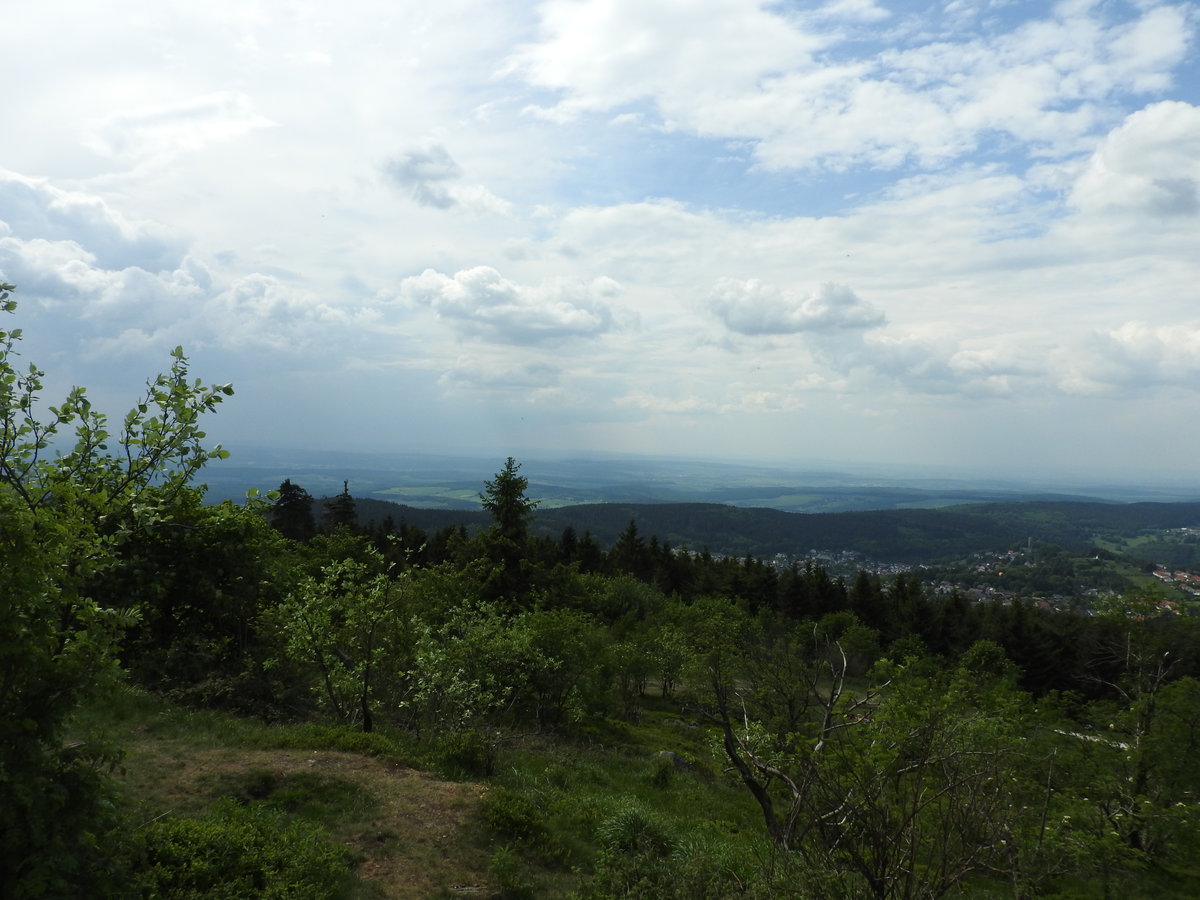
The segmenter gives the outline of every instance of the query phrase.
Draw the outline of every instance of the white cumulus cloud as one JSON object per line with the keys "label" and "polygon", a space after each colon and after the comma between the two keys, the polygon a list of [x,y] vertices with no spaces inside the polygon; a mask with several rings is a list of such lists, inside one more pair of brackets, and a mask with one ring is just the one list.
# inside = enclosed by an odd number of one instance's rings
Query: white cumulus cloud
{"label": "white cumulus cloud", "polygon": [[610,278],[598,278],[589,282],[552,280],[533,287],[508,280],[491,267],[479,266],[449,276],[431,269],[402,281],[400,296],[413,302],[431,307],[439,317],[467,333],[505,343],[524,344],[600,335],[614,327],[613,300],[620,292],[620,286]]}
{"label": "white cumulus cloud", "polygon": [[1071,197],[1074,204],[1084,210],[1119,208],[1166,216],[1200,213],[1200,108],[1181,101],[1162,101],[1135,112],[1107,136],[1094,153],[1086,169],[1075,185]]}
{"label": "white cumulus cloud", "polygon": [[1200,328],[1193,324],[1152,325],[1143,321],[1129,321],[1115,328],[1096,333],[1092,340],[1063,378],[1063,388],[1069,391],[1087,394],[1165,386],[1173,386],[1193,389],[1200,378]]}
{"label": "white cumulus cloud", "polygon": [[[759,162],[771,169],[871,167],[890,170],[910,162],[930,167],[1009,140],[1027,143],[1033,152],[1071,154],[1105,121],[1111,100],[1124,92],[1145,93],[1168,87],[1173,68],[1185,59],[1196,26],[1185,6],[1160,5],[1137,10],[1123,20],[1108,4],[1064,3],[1051,8],[1040,18],[982,33],[970,27],[931,36],[917,32],[898,42],[884,9],[872,3],[841,0],[804,15],[758,0],[705,0],[690,5],[663,0],[553,0],[541,6],[541,39],[515,53],[510,68],[534,85],[558,92],[558,102],[536,111],[561,122],[591,111],[608,111],[650,101],[666,129],[751,141]],[[842,28],[851,19],[858,28]]]}
{"label": "white cumulus cloud", "polygon": [[0,170],[0,220],[6,224],[14,236],[23,240],[44,240],[54,242],[69,242],[85,248],[90,259],[110,268],[136,266],[153,271],[175,267],[184,255],[183,245],[163,227],[151,222],[132,220],[120,214],[101,198],[92,194],[64,189],[43,178],[28,177],[17,173]]}
{"label": "white cumulus cloud", "polygon": [[731,331],[747,335],[772,335],[845,329],[858,330],[878,327],[886,323],[885,315],[860,299],[847,285],[831,283],[820,284],[814,292],[799,293],[763,283],[756,279],[745,281],[722,279],[714,288],[709,299],[710,308]]}

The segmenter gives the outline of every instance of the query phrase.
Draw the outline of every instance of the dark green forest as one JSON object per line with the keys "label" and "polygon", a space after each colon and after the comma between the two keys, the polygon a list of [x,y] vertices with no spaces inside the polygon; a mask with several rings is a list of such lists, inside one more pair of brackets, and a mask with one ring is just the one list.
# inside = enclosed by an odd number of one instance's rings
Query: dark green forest
{"label": "dark green forest", "polygon": [[[591,534],[606,547],[615,542],[632,520],[639,530],[679,548],[706,549],[715,554],[741,556],[806,555],[812,550],[848,550],[877,559],[915,564],[933,564],[1035,541],[1053,544],[1075,554],[1094,551],[1096,547],[1121,547],[1141,559],[1183,566],[1200,564],[1200,538],[1152,542],[1145,537],[1200,524],[1200,502],[1112,503],[1072,501],[1026,501],[973,504],[933,509],[905,509],[826,513],[799,513],[707,503],[596,503],[535,511],[529,526],[532,535],[557,538],[566,527]],[[365,525],[404,523],[432,533],[458,524],[473,533],[490,525],[486,513],[439,509],[421,509],[371,498],[358,499],[357,517]]]}
{"label": "dark green forest", "polygon": [[[1104,596],[1086,613],[1048,609],[1023,599],[976,603],[957,592],[935,595],[911,574],[835,576],[811,560],[780,568],[760,560],[785,520],[754,509],[753,526],[700,509],[592,509],[612,520],[548,518],[537,510],[519,462],[509,457],[480,489],[481,524],[364,517],[350,488],[320,501],[290,479],[241,503],[205,503],[203,468],[227,454],[205,443],[204,423],[233,388],[193,378],[182,348],[120,422],[109,422],[78,388],[56,406],[42,405],[42,372],[18,363],[19,330],[0,330],[0,896],[118,898],[451,896],[617,898],[1023,898],[1196,897],[1200,881],[1200,633],[1192,616],[1165,614],[1151,587]],[[416,825],[350,835],[340,823],[392,800],[320,767],[334,758],[346,767],[419,770],[425,783],[472,798],[434,859],[385,881],[386,866],[416,845]],[[824,546],[871,522],[855,539],[939,550],[991,524],[1027,541],[1029,518],[1005,523],[966,507],[907,531],[890,517],[820,519]],[[1036,511],[1062,546],[1090,546],[1116,513],[1060,503]],[[189,796],[154,805],[175,771],[218,757],[228,764]],[[264,752],[307,754],[303,770],[233,769],[232,760]],[[715,555],[692,542],[708,527],[742,535],[747,552]],[[1187,513],[1150,504],[1118,509],[1156,528]],[[449,867],[427,887],[410,887],[439,865]],[[3,285],[4,312],[16,306]]]}

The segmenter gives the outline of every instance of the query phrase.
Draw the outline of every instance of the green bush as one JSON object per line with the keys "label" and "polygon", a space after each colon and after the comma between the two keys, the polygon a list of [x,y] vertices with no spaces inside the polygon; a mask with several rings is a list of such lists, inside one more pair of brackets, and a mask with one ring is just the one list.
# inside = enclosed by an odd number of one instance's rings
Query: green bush
{"label": "green bush", "polygon": [[622,851],[626,853],[664,857],[670,854],[676,841],[659,820],[637,805],[628,804],[623,806],[613,815],[602,822],[597,829],[597,840],[606,849]]}
{"label": "green bush", "polygon": [[0,896],[8,900],[41,900],[48,897],[81,896],[81,889],[103,890],[101,883],[109,878],[107,861],[119,823],[110,786],[94,759],[74,758],[70,751],[42,752],[41,747],[13,748],[14,741],[0,748]]}
{"label": "green bush", "polygon": [[494,887],[492,895],[497,900],[530,900],[534,895],[532,887],[523,876],[517,856],[508,845],[497,848],[492,854],[489,869]]}
{"label": "green bush", "polygon": [[442,742],[440,760],[443,769],[450,775],[472,777],[488,777],[494,774],[499,750],[497,741],[488,734],[478,730],[447,733]]}
{"label": "green bush", "polygon": [[219,804],[211,814],[199,819],[167,818],[152,823],[141,830],[134,861],[131,897],[153,900],[166,897],[175,900],[330,900],[346,896],[352,882],[350,852],[329,842],[316,827],[300,822],[289,822],[281,813],[258,805],[242,806],[230,799]]}
{"label": "green bush", "polygon": [[650,779],[652,786],[658,789],[667,789],[673,784],[676,774],[675,762],[671,757],[657,756],[653,761]]}
{"label": "green bush", "polygon": [[490,789],[483,802],[484,817],[490,829],[500,836],[522,842],[530,842],[544,835],[543,812],[528,796],[498,785]]}

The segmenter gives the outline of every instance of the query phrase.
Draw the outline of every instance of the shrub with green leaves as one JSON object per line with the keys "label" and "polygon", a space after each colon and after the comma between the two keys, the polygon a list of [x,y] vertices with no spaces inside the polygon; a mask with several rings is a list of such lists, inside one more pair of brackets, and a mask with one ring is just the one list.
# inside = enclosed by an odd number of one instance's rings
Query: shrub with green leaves
{"label": "shrub with green leaves", "polygon": [[485,797],[483,807],[485,821],[492,830],[503,837],[526,842],[539,838],[544,832],[543,816],[544,812],[526,795],[504,787],[498,786],[492,788]]}
{"label": "shrub with green leaves", "polygon": [[[101,772],[114,758],[90,741],[81,745],[63,740],[67,721],[80,704],[120,679],[115,649],[120,632],[138,622],[139,610],[102,603],[88,589],[99,573],[112,566],[120,548],[135,535],[169,524],[176,499],[207,460],[228,456],[227,451],[205,448],[200,419],[234,391],[227,385],[205,385],[190,378],[182,347],[173,351],[170,371],[148,382],[141,399],[115,427],[91,403],[84,389],[76,386],[58,406],[42,405],[43,373],[36,365],[18,366],[19,329],[0,328],[0,891],[5,898],[67,896],[95,886],[112,808]],[[0,313],[15,313],[12,285],[0,284]]]}
{"label": "shrub with green leaves", "polygon": [[167,897],[177,900],[331,900],[347,895],[352,879],[350,852],[328,841],[317,828],[299,821],[288,821],[283,814],[259,804],[243,806],[231,800],[220,803],[211,814],[199,819],[165,818],[151,823],[141,830],[132,866],[134,873],[131,896],[148,900]]}

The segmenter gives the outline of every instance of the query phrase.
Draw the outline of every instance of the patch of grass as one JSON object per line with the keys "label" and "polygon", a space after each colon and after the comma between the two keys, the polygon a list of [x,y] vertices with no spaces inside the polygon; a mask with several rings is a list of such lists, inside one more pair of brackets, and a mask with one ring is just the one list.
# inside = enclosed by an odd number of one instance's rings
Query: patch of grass
{"label": "patch of grass", "polygon": [[[521,858],[523,875],[535,886],[536,896],[558,896],[564,888],[573,897],[628,896],[655,896],[669,884],[689,885],[697,897],[707,896],[703,883],[730,888],[759,864],[764,830],[742,788],[710,775],[718,766],[711,756],[708,730],[680,720],[678,709],[670,700],[657,702],[638,725],[596,723],[579,734],[556,740],[540,737],[503,753],[485,805],[484,823],[496,842]],[[655,755],[665,747],[698,765],[691,771],[676,772],[672,761]],[[721,858],[705,861],[704,853],[721,848]],[[560,883],[571,872],[573,886]],[[671,896],[687,897],[684,886]],[[601,733],[611,738],[607,743],[596,739]]]}
{"label": "patch of grass", "polygon": [[243,772],[219,771],[213,779],[213,791],[246,804],[255,803],[278,811],[290,817],[298,817],[327,828],[361,820],[375,811],[379,805],[377,798],[358,781],[351,778],[308,771],[277,771],[261,767]]}
{"label": "patch of grass", "polygon": [[383,731],[366,733],[348,726],[331,726],[308,723],[277,725],[245,736],[245,745],[266,749],[313,749],[346,752],[381,758],[397,762],[408,762],[411,758],[409,747],[396,735]]}
{"label": "patch of grass", "polygon": [[[657,843],[653,871],[669,879],[725,878],[705,869],[704,854],[721,849],[722,858],[710,864],[722,870],[754,858],[762,843],[762,824],[742,788],[711,774],[721,770],[721,761],[713,758],[709,729],[682,716],[674,698],[648,697],[641,723],[596,720],[571,734],[506,735],[487,788],[471,781],[443,781],[413,769],[445,770],[446,736],[428,735],[423,742],[388,731],[366,734],[349,728],[309,723],[267,724],[222,713],[183,709],[144,693],[130,691],[89,712],[92,725],[103,725],[129,752],[122,781],[143,823],[182,816],[201,820],[225,796],[239,805],[326,829],[334,842],[351,849],[359,860],[360,896],[398,897],[457,896],[468,888],[485,896],[570,897],[600,865],[611,874],[591,884],[593,893],[626,877],[639,879],[639,864],[621,862],[645,856],[641,843],[606,840],[632,808],[647,814],[646,834],[670,837]],[[676,771],[670,759],[655,756],[666,749],[696,764],[696,769]]]}

